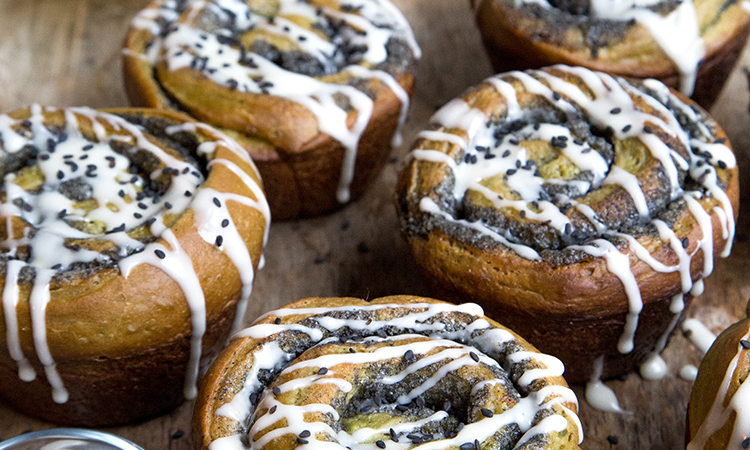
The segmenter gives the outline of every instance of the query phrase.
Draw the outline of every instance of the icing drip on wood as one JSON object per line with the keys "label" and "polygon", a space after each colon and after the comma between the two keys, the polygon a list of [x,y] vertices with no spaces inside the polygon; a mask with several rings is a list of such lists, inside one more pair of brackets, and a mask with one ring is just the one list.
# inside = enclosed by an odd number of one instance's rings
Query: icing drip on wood
{"label": "icing drip on wood", "polygon": [[[270,312],[260,317],[254,325],[235,335],[233,339],[251,338],[259,340],[253,352],[253,361],[244,379],[244,387],[218,409],[216,414],[239,423],[243,433],[214,440],[208,447],[212,450],[237,450],[262,447],[276,439],[291,435],[302,448],[382,448],[405,449],[417,445],[425,449],[445,449],[491,438],[501,427],[516,426],[521,430],[516,447],[539,435],[555,434],[569,428],[570,419],[581,433],[577,417],[564,403],[578,405],[575,396],[567,387],[535,382],[543,378],[560,376],[564,369],[560,361],[550,356],[523,350],[510,332],[491,326],[483,317],[482,308],[472,304],[460,305],[416,303],[330,307],[288,308]],[[476,383],[471,390],[471,398],[496,385],[508,386],[512,381],[522,393],[512,407],[494,414],[488,410],[477,420],[459,427],[456,431],[426,435],[423,427],[446,420],[450,415],[450,404],[421,416],[378,428],[363,427],[348,433],[343,427],[312,418],[322,414],[337,423],[341,420],[340,411],[325,403],[290,404],[286,399],[296,396],[295,392],[318,385],[330,385],[344,394],[353,392],[355,386],[338,371],[351,365],[384,364],[402,359],[406,362],[396,372],[374,377],[371,381],[394,391],[406,380],[418,380],[399,395],[393,404],[380,403],[359,410],[396,414],[408,405],[417,404],[446,376],[455,376],[468,367],[479,365],[492,369],[492,373],[510,373]],[[305,352],[330,345],[352,346],[346,352],[330,351],[306,360],[283,350],[290,337],[295,335],[305,343]],[[262,383],[258,376],[260,370],[273,370],[273,380]],[[396,310],[388,319],[380,319],[379,311]],[[445,314],[461,314],[461,325]],[[421,377],[419,373],[436,366],[429,376]]]}
{"label": "icing drip on wood", "polygon": [[[325,69],[325,75],[347,73],[358,79],[379,81],[392,91],[401,103],[401,112],[396,133],[393,137],[393,145],[401,145],[401,133],[409,106],[409,96],[392,75],[376,68],[390,56],[387,46],[392,38],[402,39],[407,45],[415,59],[422,55],[405,17],[387,0],[350,0],[334,8],[315,4],[304,0],[279,0],[276,15],[267,17],[238,0],[191,0],[181,3],[169,0],[160,2],[138,14],[130,26],[147,30],[155,37],[145,54],[135,55],[153,66],[164,60],[171,72],[190,67],[218,85],[240,92],[278,96],[301,104],[317,117],[319,129],[340,143],[346,149],[337,194],[338,201],[345,204],[350,198],[349,187],[352,181],[359,142],[371,119],[374,102],[366,93],[350,84],[340,84],[287,69],[251,50],[234,44],[230,38],[255,29],[272,34],[287,41],[297,50],[316,59]],[[332,38],[301,27],[293,19],[301,19],[323,27],[330,22],[340,23],[340,28]],[[191,26],[192,19],[203,13],[219,16],[226,23],[210,30]],[[359,61],[343,62],[345,47],[362,51]],[[337,101],[338,96],[344,96],[356,114],[353,126],[347,124],[351,112]],[[186,14],[187,20],[179,19]]]}
{"label": "icing drip on wood", "polygon": [[[552,70],[580,79],[588,92],[551,72],[540,71],[510,72],[486,80],[505,100],[505,111],[491,118],[460,99],[452,100],[431,119],[436,129],[419,133],[422,145],[410,155],[417,160],[446,166],[451,176],[453,198],[449,203],[461,202],[469,190],[480,193],[499,210],[515,209],[523,219],[545,224],[566,235],[571,228],[568,210],[575,208],[587,218],[598,234],[581,244],[564,246],[605,260],[608,270],[620,279],[629,302],[629,310],[618,348],[622,354],[631,353],[642,303],[640,290],[630,266],[632,260],[639,259],[659,273],[679,272],[682,290],[670,308],[675,315],[669,329],[673,329],[682,310],[682,294],[699,295],[703,289],[702,279],[713,271],[713,214],[720,224],[724,245],[721,255],[726,257],[731,250],[735,227],[731,202],[719,185],[717,170],[736,167],[736,160],[730,149],[715,137],[696,111],[681,101],[659,82],[650,79],[639,88],[622,79],[580,68],[556,66]],[[613,140],[637,139],[660,165],[669,182],[670,202],[683,201],[702,232],[698,239],[680,239],[658,215],[658,211],[650,211],[644,192],[635,176],[615,163],[610,163],[583,138],[573,136],[565,124],[551,123],[544,118],[535,122],[531,110],[526,111],[519,106],[517,90],[542,97],[546,109],[558,112],[571,120],[582,113],[595,127],[611,130]],[[610,183],[621,186],[631,199],[642,223],[655,229],[664,243],[678,257],[677,265],[667,265],[655,259],[636,237],[607,227],[581,198]],[[545,178],[537,171],[525,170],[529,165],[526,142],[548,141],[573,167],[590,174],[588,180]],[[506,231],[499,231],[481,221],[473,222],[458,218],[443,210],[434,199],[424,197],[419,204],[422,212],[435,215],[492,239],[527,259],[539,259],[539,253]],[[504,198],[484,185],[484,181],[501,174],[517,200]],[[645,370],[656,377],[664,370],[658,357],[669,331],[661,339]],[[694,282],[690,272],[691,259],[699,252],[703,252],[704,268],[699,280]],[[684,153],[670,147],[656,135],[654,130],[669,134],[684,146]],[[551,199],[542,191],[549,185],[563,186],[576,195],[559,195]],[[688,190],[679,182],[682,171],[699,187]],[[506,123],[522,124],[498,137],[498,130]],[[680,125],[677,114],[692,125],[689,131]],[[704,204],[714,198],[719,204],[706,211]],[[629,252],[619,248],[618,239],[628,242]],[[655,113],[648,113],[639,105],[645,102]]]}
{"label": "icing drip on wood", "polygon": [[[75,265],[116,262],[123,277],[127,278],[138,265],[149,264],[162,270],[179,285],[189,306],[192,324],[190,357],[185,381],[185,397],[194,398],[206,318],[204,294],[191,260],[165,222],[167,214],[192,209],[195,214],[195,224],[202,238],[225,253],[238,269],[242,283],[242,292],[236,320],[241,320],[254,276],[252,260],[227,208],[228,200],[256,209],[266,217],[265,238],[271,217],[261,187],[234,162],[215,158],[218,146],[229,149],[255,170],[245,151],[229,138],[205,125],[192,123],[171,127],[168,132],[199,132],[206,138],[197,151],[213,164],[220,164],[229,169],[254,194],[254,198],[202,188],[204,178],[197,166],[174,156],[153,143],[141,128],[120,117],[86,108],[52,109],[34,105],[29,120],[15,120],[6,115],[0,116],[1,157],[31,151],[23,170],[5,174],[3,182],[4,201],[0,205],[0,214],[6,222],[6,239],[0,245],[7,266],[2,298],[8,348],[19,369],[19,377],[25,381],[33,381],[35,374],[20,345],[17,312],[22,271],[34,274],[29,300],[34,347],[53,391],[54,402],[66,403],[68,396],[48,345],[46,311],[53,299],[50,289],[55,277]],[[120,144],[132,145],[135,152],[146,151],[164,167],[148,173],[140,173],[128,157],[114,149]],[[91,250],[76,242],[90,239],[108,241],[118,246],[106,254]],[[54,132],[46,126],[44,114],[61,112],[65,119],[64,129]],[[145,245],[128,234],[139,228],[147,228],[158,241]],[[40,185],[25,186],[29,172],[36,175]],[[22,236],[11,224],[14,220],[24,223]],[[80,127],[86,124],[96,137],[84,135]],[[28,258],[22,258],[18,251],[20,247],[28,248]],[[153,186],[168,179],[165,190]]]}

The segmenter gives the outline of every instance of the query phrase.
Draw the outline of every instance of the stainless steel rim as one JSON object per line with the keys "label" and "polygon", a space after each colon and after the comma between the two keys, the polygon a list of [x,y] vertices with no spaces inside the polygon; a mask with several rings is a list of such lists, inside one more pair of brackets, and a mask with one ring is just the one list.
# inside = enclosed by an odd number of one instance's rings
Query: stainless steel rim
{"label": "stainless steel rim", "polygon": [[51,439],[57,438],[64,439],[78,439],[84,441],[94,442],[108,444],[118,449],[125,450],[144,450],[144,449],[129,441],[115,435],[108,433],[85,429],[67,428],[58,428],[28,433],[0,442],[0,450],[10,450],[16,445],[36,439],[44,438]]}

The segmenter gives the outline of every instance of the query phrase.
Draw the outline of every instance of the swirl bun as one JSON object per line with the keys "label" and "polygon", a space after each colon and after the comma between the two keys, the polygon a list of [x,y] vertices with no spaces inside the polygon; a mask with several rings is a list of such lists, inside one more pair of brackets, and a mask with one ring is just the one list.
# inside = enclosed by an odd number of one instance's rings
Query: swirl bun
{"label": "swirl bun", "polygon": [[687,450],[718,450],[743,448],[750,445],[750,418],[744,408],[750,401],[750,382],[747,381],[750,374],[750,318],[745,318],[722,332],[716,339],[701,362],[688,405],[688,441]]}
{"label": "swirl bun", "polygon": [[3,309],[0,315],[0,394],[25,413],[55,422],[93,426],[128,422],[161,413],[194,396],[200,367],[214,357],[228,335],[233,321],[241,321],[264,244],[270,216],[255,168],[243,149],[224,134],[177,113],[132,109],[97,111],[86,108],[56,109],[37,105],[0,116],[0,170],[3,178],[0,193],[0,288]]}
{"label": "swirl bun", "polygon": [[421,54],[406,20],[388,0],[354,0],[345,2],[322,0],[277,0],[258,2],[235,0],[187,1],[155,0],[134,19],[127,38],[124,65],[126,89],[134,105],[181,110],[234,136],[249,152],[262,174],[275,220],[315,215],[338,208],[361,194],[369,180],[380,171],[405,119],[414,81],[415,61]]}
{"label": "swirl bun", "polygon": [[629,371],[648,358],[655,363],[691,292],[703,291],[703,279],[712,272],[714,253],[730,253],[738,194],[736,162],[722,129],[700,108],[655,80],[632,82],[582,68],[557,66],[540,71],[512,72],[494,77],[449,103],[433,117],[434,129],[420,133],[412,158],[399,177],[398,204],[404,233],[419,264],[448,298],[471,298],[483,305],[492,317],[500,317],[542,350],[560,357],[568,369],[567,379],[577,382],[588,380],[603,357],[605,378]]}
{"label": "swirl bun", "polygon": [[488,52],[497,72],[519,69],[539,68],[555,64],[577,65],[613,74],[643,79],[656,78],[707,107],[713,103],[734,66],[746,42],[750,28],[750,14],[740,1],[721,2],[712,0],[649,0],[641,2],[584,0],[477,0],[477,20]]}
{"label": "swirl bun", "polygon": [[562,378],[563,366],[556,358],[541,354],[516,334],[487,318],[476,304],[456,305],[420,297],[394,296],[368,301],[350,298],[308,298],[263,315],[253,326],[235,335],[233,343],[221,354],[204,379],[195,412],[193,436],[196,449],[291,448],[302,446],[342,448],[364,445],[380,448],[403,448],[418,445],[423,448],[576,449],[582,438],[575,396]]}

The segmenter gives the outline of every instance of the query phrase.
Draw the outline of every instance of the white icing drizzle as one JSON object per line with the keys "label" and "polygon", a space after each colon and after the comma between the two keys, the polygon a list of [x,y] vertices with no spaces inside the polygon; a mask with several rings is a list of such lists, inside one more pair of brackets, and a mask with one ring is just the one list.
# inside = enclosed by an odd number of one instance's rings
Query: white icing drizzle
{"label": "white icing drizzle", "polygon": [[695,381],[697,377],[698,372],[698,368],[693,365],[686,365],[681,368],[679,375],[681,378],[687,381]]}
{"label": "white icing drizzle", "polygon": [[682,330],[688,338],[701,352],[703,354],[707,353],[716,338],[716,337],[702,322],[697,319],[686,319],[682,325]]}
{"label": "white icing drizzle", "polygon": [[[654,0],[638,0],[634,1],[616,0],[589,0],[589,14],[592,20],[609,20],[621,22],[634,21],[645,28],[653,38],[656,43],[676,67],[680,76],[680,91],[687,96],[692,95],[695,85],[699,64],[705,56],[705,46],[700,30],[695,6],[693,0],[688,0],[681,2],[671,11],[666,14],[655,13],[651,8],[661,2]],[[525,4],[534,4],[546,9],[554,8],[547,0],[515,0],[516,7]]]}
{"label": "white icing drizzle", "polygon": [[[422,427],[432,422],[438,422],[449,416],[448,412],[439,410],[426,417],[381,428],[361,428],[351,433],[333,430],[326,422],[310,420],[310,413],[321,413],[339,421],[339,413],[328,404],[314,403],[298,405],[288,404],[278,396],[317,384],[330,384],[344,393],[352,392],[353,384],[336,374],[340,364],[371,364],[413,356],[413,360],[398,373],[380,378],[377,382],[394,386],[419,370],[438,364],[435,371],[397,399],[397,405],[377,406],[385,412],[397,406],[411,403],[436,385],[444,376],[477,364],[514,373],[513,367],[528,363],[535,367],[516,374],[514,383],[528,391],[515,405],[501,413],[485,415],[475,422],[466,424],[451,436],[438,434],[418,445],[425,449],[444,449],[491,437],[499,428],[516,423],[523,433],[517,446],[538,435],[562,432],[572,419],[581,434],[579,418],[562,403],[578,405],[574,393],[567,387],[533,383],[541,378],[561,376],[564,369],[561,362],[554,357],[520,349],[511,333],[491,326],[482,316],[483,310],[475,304],[453,305],[442,303],[412,303],[357,306],[289,308],[272,311],[260,317],[253,326],[235,335],[234,339],[249,337],[256,339],[252,363],[241,390],[217,411],[217,415],[239,422],[246,430],[247,446],[239,434],[214,440],[208,447],[212,450],[237,450],[262,447],[276,438],[289,434],[299,437],[298,446],[304,448],[343,448],[376,449],[375,440],[380,437],[385,448],[402,449],[414,445],[405,435],[422,436]],[[388,344],[370,350],[324,353],[314,358],[294,361],[282,348],[290,333],[301,334],[308,342],[306,348],[341,342],[364,342]],[[449,331],[440,314],[458,312],[471,315],[467,320],[468,324]],[[286,380],[264,391],[256,375],[260,369],[275,370],[274,378]],[[472,397],[480,390],[508,383],[503,377],[483,380],[472,387]],[[385,309],[396,310],[389,320],[378,320],[378,312]],[[351,340],[335,333],[350,330],[362,337]],[[551,411],[544,419],[536,419],[540,410]],[[274,429],[260,436],[260,432],[273,425]],[[386,325],[392,335],[380,334]],[[260,417],[253,410],[264,412]]]}
{"label": "white icing drizzle", "polygon": [[728,390],[738,366],[740,355],[745,349],[741,342],[750,339],[750,332],[744,335],[741,340],[735,343],[737,349],[736,353],[728,366],[711,408],[701,424],[694,437],[687,445],[687,450],[697,450],[704,449],[710,437],[727,423],[735,415],[731,435],[725,449],[739,449],[746,438],[750,427],[750,410],[746,407],[750,401],[750,382],[741,382],[731,399],[727,399]]}
{"label": "white icing drizzle", "polygon": [[[630,266],[631,258],[645,262],[655,271],[665,273],[679,272],[682,289],[671,306],[675,316],[667,330],[661,337],[644,370],[654,376],[663,372],[664,365],[657,357],[682,311],[682,294],[700,295],[703,290],[703,279],[713,271],[713,213],[721,225],[724,244],[721,256],[729,255],[734,234],[734,213],[728,196],[718,185],[717,170],[736,167],[736,160],[731,150],[717,139],[695,110],[681,102],[667,87],[655,80],[643,82],[648,91],[639,89],[624,80],[583,68],[555,66],[554,70],[579,78],[589,92],[547,71],[510,72],[486,80],[506,99],[507,110],[491,117],[460,99],[454,99],[436,113],[432,120],[435,130],[420,132],[421,146],[410,155],[416,160],[446,165],[452,176],[453,197],[459,204],[469,189],[481,193],[497,208],[511,208],[521,212],[523,219],[544,223],[567,235],[571,221],[558,205],[569,205],[582,213],[600,234],[584,244],[565,246],[605,260],[608,270],[620,279],[629,303],[625,326],[618,345],[621,354],[632,351],[639,315],[643,305],[638,284]],[[616,140],[638,139],[661,165],[670,185],[670,201],[683,200],[702,233],[698,241],[682,239],[650,210],[645,194],[637,178],[622,167],[609,163],[582,139],[575,139],[568,127],[541,119],[499,138],[494,135],[498,124],[519,120],[530,113],[519,106],[515,91],[521,88],[546,100],[550,109],[556,109],[569,117],[580,111],[594,126],[611,129]],[[677,257],[677,265],[668,265],[656,259],[636,237],[608,228],[589,205],[568,195],[558,195],[554,202],[546,200],[542,193],[544,185],[563,185],[582,198],[598,187],[616,183],[627,192],[643,222],[657,229],[661,239]],[[546,141],[582,172],[591,174],[590,182],[552,178],[546,179],[530,170],[523,170],[529,163],[524,141]],[[424,197],[419,203],[420,210],[474,230],[481,236],[492,238],[526,259],[540,259],[538,252],[506,232],[500,233],[480,221],[472,222],[457,218],[442,209],[434,199]],[[485,186],[482,181],[500,175],[519,200],[505,199]],[[687,148],[687,158],[658,138],[655,133],[657,129],[674,137]],[[691,260],[699,250],[703,252],[704,268],[698,280],[694,282],[690,270]],[[679,182],[679,171],[686,171],[702,190],[684,191]],[[684,115],[695,127],[689,132],[682,128],[675,112],[665,105]],[[628,241],[628,250],[621,250],[609,241],[610,236]],[[714,197],[720,203],[707,212],[701,201]],[[644,111],[638,101],[644,102],[656,112],[650,113]]]}
{"label": "white icing drizzle", "polygon": [[[171,72],[187,67],[197,70],[217,84],[243,92],[278,96],[302,104],[317,118],[320,131],[329,135],[346,149],[337,194],[338,202],[345,203],[350,200],[349,187],[352,181],[359,142],[371,119],[374,102],[367,94],[347,84],[337,84],[288,70],[254,52],[239,49],[226,43],[229,28],[235,28],[237,34],[256,29],[273,34],[287,40],[300,51],[317,59],[325,69],[325,76],[337,72],[347,72],[356,78],[377,80],[391,90],[401,103],[401,112],[391,145],[401,145],[401,133],[409,107],[409,95],[391,74],[376,68],[388,59],[387,43],[394,37],[404,40],[417,60],[422,54],[405,17],[387,0],[348,0],[345,4],[350,12],[316,5],[302,0],[278,0],[278,14],[271,19],[257,14],[244,2],[237,0],[190,0],[183,7],[188,20],[180,20],[180,5],[170,0],[165,0],[139,13],[130,25],[134,28],[148,30],[156,41],[139,57],[153,65],[165,60]],[[319,24],[334,20],[346,25],[337,37],[329,39],[314,31],[303,28],[292,21],[291,17],[301,17],[313,24]],[[191,25],[205,10],[222,18],[231,25],[211,30],[199,29]],[[341,46],[344,41],[350,46],[364,49],[360,61],[338,68],[343,59]],[[336,102],[337,95],[346,97],[357,116],[352,128],[348,125],[349,111]],[[161,31],[170,29],[163,38]]]}
{"label": "white icing drizzle", "polygon": [[[35,374],[20,346],[17,313],[22,270],[28,268],[34,275],[29,301],[32,333],[35,350],[53,392],[53,401],[64,404],[69,398],[48,345],[46,314],[51,299],[50,286],[58,272],[69,269],[71,265],[107,260],[108,256],[70,243],[71,239],[104,239],[117,245],[118,263],[122,276],[127,278],[134,268],[142,264],[149,264],[162,270],[176,282],[185,296],[191,315],[191,349],[185,383],[185,396],[192,399],[197,393],[196,384],[206,322],[205,297],[190,257],[181,247],[177,237],[164,223],[164,214],[192,209],[195,213],[195,224],[202,238],[224,252],[237,268],[242,284],[241,298],[237,308],[237,324],[241,320],[254,276],[252,257],[238,232],[226,204],[231,201],[256,209],[265,217],[265,239],[270,221],[269,209],[259,184],[233,161],[214,158],[218,147],[226,148],[242,159],[257,175],[257,170],[241,147],[226,136],[203,124],[188,124],[172,127],[167,132],[199,132],[206,138],[197,151],[211,161],[207,165],[220,164],[229,169],[252,193],[255,198],[200,187],[204,177],[193,164],[176,158],[155,145],[142,129],[117,116],[85,108],[54,109],[33,105],[30,119],[21,121],[0,115],[0,134],[4,139],[0,153],[15,153],[26,147],[34,148],[37,156],[31,159],[43,185],[36,191],[27,191],[16,183],[19,179],[16,173],[7,173],[2,181],[6,199],[0,206],[0,216],[5,217],[7,238],[0,245],[0,249],[8,259],[2,299],[9,352],[18,365],[20,378],[25,381],[34,380]],[[145,177],[130,171],[131,161],[109,145],[118,142],[125,142],[161,161],[166,169],[157,169]],[[148,226],[153,236],[164,240],[145,245],[126,234],[139,226]],[[65,117],[64,131],[54,133],[45,127],[45,113],[59,112]],[[154,192],[147,179],[155,180],[165,176],[171,180],[164,192]],[[13,217],[25,221],[24,235],[19,239],[10,224]],[[20,246],[28,246],[30,255],[27,261],[15,259]],[[65,186],[76,182],[83,194],[64,194]],[[79,127],[85,123],[91,127],[96,140],[84,135]],[[100,227],[87,231],[74,227],[81,222]],[[93,208],[79,205],[83,200],[96,203]],[[32,238],[27,234],[32,227],[35,231]]]}
{"label": "white icing drizzle", "polygon": [[604,362],[603,357],[599,357],[595,362],[594,367],[594,371],[591,380],[586,384],[585,395],[586,401],[594,408],[605,412],[624,413],[619,404],[619,402],[613,390],[601,381],[601,377],[603,372]]}

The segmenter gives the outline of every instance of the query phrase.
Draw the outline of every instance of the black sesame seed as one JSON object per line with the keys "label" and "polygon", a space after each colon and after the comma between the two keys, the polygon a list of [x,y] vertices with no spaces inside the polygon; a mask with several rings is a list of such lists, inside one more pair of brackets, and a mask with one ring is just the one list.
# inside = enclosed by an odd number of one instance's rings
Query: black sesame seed
{"label": "black sesame seed", "polygon": [[317,371],[318,375],[324,375],[328,373],[328,369],[324,367],[322,367]]}
{"label": "black sesame seed", "polygon": [[305,439],[303,439],[298,437],[297,440],[300,444],[308,444],[309,441]]}
{"label": "black sesame seed", "polygon": [[220,235],[216,237],[215,244],[218,247],[222,246],[223,242],[223,237]]}
{"label": "black sesame seed", "polygon": [[649,134],[653,133],[653,131],[651,127],[649,126],[644,126],[643,129],[644,133]]}
{"label": "black sesame seed", "polygon": [[510,176],[514,175],[517,171],[516,169],[510,169],[505,173],[509,176]]}
{"label": "black sesame seed", "polygon": [[553,137],[550,142],[550,143],[553,147],[562,148],[566,148],[567,144],[566,139],[560,139],[560,137]]}
{"label": "black sesame seed", "polygon": [[716,139],[714,142],[718,144],[723,144],[728,140],[725,138],[718,138],[720,139]]}
{"label": "black sesame seed", "polygon": [[423,397],[420,396],[415,399],[415,404],[420,408],[424,408],[426,404],[426,403]]}
{"label": "black sesame seed", "polygon": [[389,431],[390,435],[392,440],[396,441],[397,439],[397,434],[393,428],[390,428]]}
{"label": "black sesame seed", "polygon": [[508,141],[510,144],[518,146],[521,143],[516,139],[509,139],[509,141]]}
{"label": "black sesame seed", "polygon": [[504,158],[508,158],[506,157],[510,156],[511,152],[510,150],[505,150],[501,156]]}
{"label": "black sesame seed", "polygon": [[274,396],[277,396],[281,394],[281,391],[279,387],[273,387],[272,392]]}
{"label": "black sesame seed", "polygon": [[269,411],[269,414],[273,414],[275,413],[277,409],[277,405],[275,405],[271,407]]}
{"label": "black sesame seed", "polygon": [[219,199],[215,197],[213,199],[213,203],[218,207],[222,206],[221,205],[221,203]]}
{"label": "black sesame seed", "polygon": [[404,355],[404,358],[407,362],[413,359],[414,357],[414,352],[410,349],[406,351]]}
{"label": "black sesame seed", "polygon": [[611,114],[615,115],[620,113],[622,111],[620,107],[616,107],[611,110],[610,113]]}
{"label": "black sesame seed", "polygon": [[141,202],[140,201],[137,205],[139,209],[145,210],[149,207],[147,205]]}
{"label": "black sesame seed", "polygon": [[162,250],[156,249],[154,252],[157,257],[161,259],[165,259],[166,255]]}
{"label": "black sesame seed", "polygon": [[621,129],[623,133],[627,133],[632,127],[631,125],[627,125]]}
{"label": "black sesame seed", "polygon": [[527,214],[525,210],[521,210],[519,213],[521,218],[525,219]]}
{"label": "black sesame seed", "polygon": [[228,227],[230,223],[229,219],[223,219],[221,223],[221,226],[224,228]]}
{"label": "black sesame seed", "polygon": [[169,202],[165,202],[164,205],[164,206],[166,209],[170,209],[174,206]]}
{"label": "black sesame seed", "polygon": [[494,412],[489,409],[485,408],[481,408],[480,411],[483,416],[490,418],[494,416]]}
{"label": "black sesame seed", "polygon": [[560,94],[556,92],[554,92],[553,91],[552,96],[555,101],[559,101],[561,98]]}
{"label": "black sesame seed", "polygon": [[350,346],[349,351],[351,353],[356,353],[356,351],[352,348]]}
{"label": "black sesame seed", "polygon": [[141,219],[142,217],[143,216],[139,213],[134,213],[133,216],[137,219]]}
{"label": "black sesame seed", "polygon": [[381,449],[385,449],[386,448],[386,444],[381,440],[377,440],[379,441],[376,441],[376,446]]}
{"label": "black sesame seed", "polygon": [[688,237],[685,237],[681,242],[683,248],[686,249],[688,248],[690,242]]}
{"label": "black sesame seed", "polygon": [[178,430],[174,432],[171,437],[173,439],[179,439],[183,437],[185,433],[184,432],[183,430]]}
{"label": "black sesame seed", "polygon": [[717,160],[717,165],[718,165],[720,169],[725,170],[727,168],[727,164],[724,161],[720,160],[718,162]]}
{"label": "black sesame seed", "polygon": [[184,196],[187,197],[191,197],[193,195],[191,191],[187,190],[184,192]]}
{"label": "black sesame seed", "polygon": [[742,442],[741,445],[743,449],[747,449],[750,448],[750,437],[746,437]]}
{"label": "black sesame seed", "polygon": [[278,318],[278,317],[274,320],[274,324],[278,325],[281,324],[281,318]]}
{"label": "black sesame seed", "polygon": [[586,154],[592,151],[592,148],[588,147],[584,149],[580,152],[583,154]]}
{"label": "black sesame seed", "polygon": [[745,349],[750,349],[750,341],[744,339],[740,341],[741,346]]}
{"label": "black sesame seed", "polygon": [[59,179],[60,180],[64,178],[64,173],[61,171],[59,169],[56,175],[57,179]]}
{"label": "black sesame seed", "polygon": [[408,409],[408,407],[404,405],[397,405],[395,409],[399,411],[400,412],[406,412]]}
{"label": "black sesame seed", "polygon": [[311,436],[311,432],[308,430],[302,430],[304,431],[300,432],[299,436],[303,438],[306,438]]}
{"label": "black sesame seed", "polygon": [[466,442],[466,443],[460,445],[460,450],[471,450],[474,448],[474,444],[470,442]]}
{"label": "black sesame seed", "polygon": [[607,435],[607,440],[611,445],[615,445],[618,444],[619,441],[617,437],[618,436],[610,435],[608,437]]}
{"label": "black sesame seed", "polygon": [[476,440],[475,438],[474,445],[475,450],[480,450],[480,444],[479,440]]}
{"label": "black sesame seed", "polygon": [[91,144],[87,144],[89,145],[85,145],[82,149],[84,151],[88,151],[92,149],[93,149],[93,145]]}
{"label": "black sesame seed", "polygon": [[479,362],[480,358],[479,357],[476,353],[472,351],[472,352],[469,353],[470,358],[476,362]]}
{"label": "black sesame seed", "polygon": [[56,264],[51,267],[54,270],[59,270],[62,266],[62,264]]}

